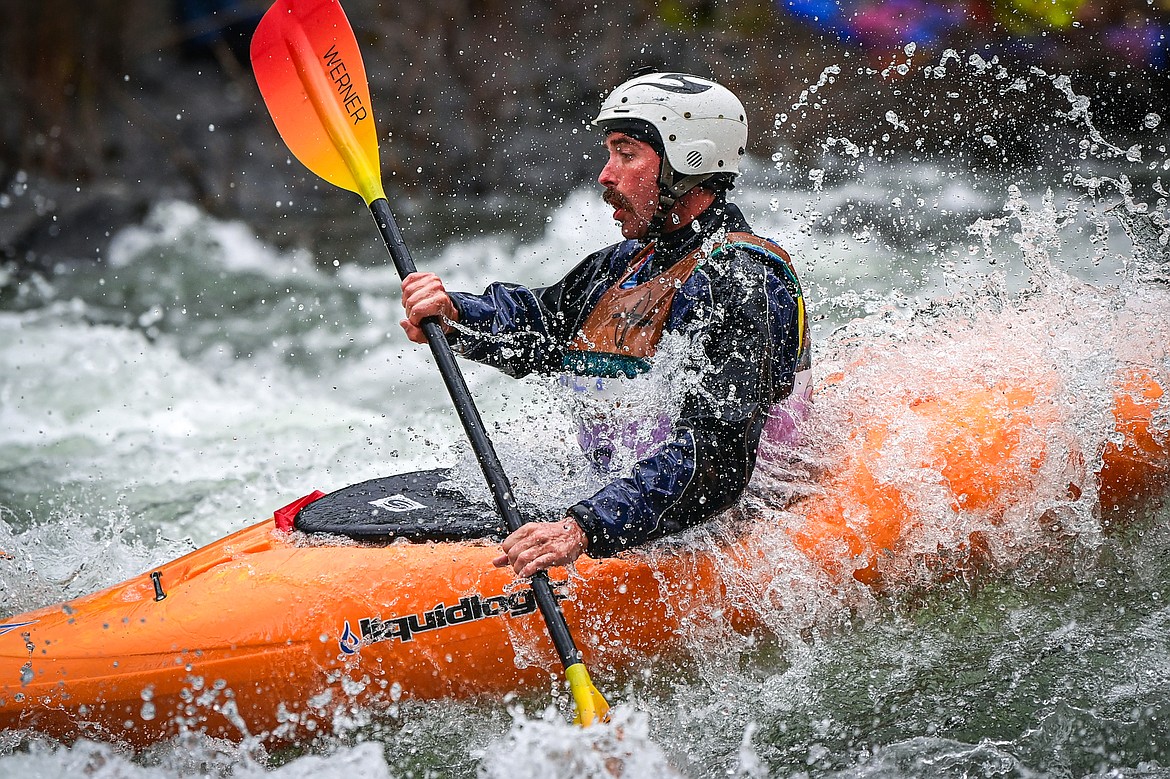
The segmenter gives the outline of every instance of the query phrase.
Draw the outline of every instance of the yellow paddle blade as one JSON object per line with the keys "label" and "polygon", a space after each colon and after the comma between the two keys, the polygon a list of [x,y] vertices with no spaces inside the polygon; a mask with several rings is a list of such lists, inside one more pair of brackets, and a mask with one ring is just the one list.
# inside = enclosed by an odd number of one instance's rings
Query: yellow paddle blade
{"label": "yellow paddle blade", "polygon": [[380,174],[377,138],[365,71],[358,46],[347,18],[337,0],[276,0],[258,25],[251,42],[251,59],[256,80],[277,129],[294,156],[314,173],[337,186],[360,194],[368,204],[384,196]]}
{"label": "yellow paddle blade", "polygon": [[565,672],[575,704],[576,712],[574,723],[584,728],[597,722],[609,722],[609,704],[600,692],[596,689],[586,668],[581,662],[566,667]]}

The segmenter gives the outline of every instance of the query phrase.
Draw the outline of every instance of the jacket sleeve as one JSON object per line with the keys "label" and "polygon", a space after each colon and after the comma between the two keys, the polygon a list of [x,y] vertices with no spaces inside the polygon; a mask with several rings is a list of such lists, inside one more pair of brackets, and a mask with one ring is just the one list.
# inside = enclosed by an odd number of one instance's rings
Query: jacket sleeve
{"label": "jacket sleeve", "polygon": [[512,376],[521,377],[533,372],[551,373],[561,369],[564,350],[578,327],[592,296],[606,287],[620,261],[625,244],[617,244],[590,255],[558,282],[550,287],[531,289],[515,284],[493,283],[480,295],[453,292],[449,294],[459,314],[458,324],[453,330],[452,346],[461,356],[495,367]]}
{"label": "jacket sleeve", "polygon": [[680,418],[674,423],[669,440],[656,453],[637,463],[630,477],[617,480],[569,509],[589,538],[590,556],[607,556],[699,523],[734,505],[749,481],[768,408],[791,393],[798,351],[797,308],[793,298],[775,273],[757,262],[737,262],[726,272],[711,275],[709,300],[697,302],[695,314],[700,376],[696,389],[685,398]]}

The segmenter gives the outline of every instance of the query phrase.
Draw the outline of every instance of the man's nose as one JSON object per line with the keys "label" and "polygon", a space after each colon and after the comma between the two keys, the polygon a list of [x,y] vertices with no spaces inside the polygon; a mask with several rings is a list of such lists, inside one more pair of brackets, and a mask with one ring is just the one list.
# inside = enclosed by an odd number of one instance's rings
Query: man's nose
{"label": "man's nose", "polygon": [[603,187],[608,189],[617,185],[617,179],[614,174],[612,160],[609,160],[599,173],[598,178],[598,183]]}

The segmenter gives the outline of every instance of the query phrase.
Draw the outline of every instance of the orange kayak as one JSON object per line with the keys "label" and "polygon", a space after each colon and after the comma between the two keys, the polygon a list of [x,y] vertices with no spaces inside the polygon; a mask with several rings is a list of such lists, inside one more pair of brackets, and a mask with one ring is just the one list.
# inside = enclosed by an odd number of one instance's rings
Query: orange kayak
{"label": "orange kayak", "polygon": [[[0,728],[31,728],[62,738],[85,736],[142,745],[189,729],[232,739],[256,737],[270,743],[301,740],[345,726],[358,711],[376,710],[403,698],[463,697],[555,688],[560,682],[559,664],[526,583],[490,565],[498,547],[491,541],[361,543],[279,529],[272,518],[102,592],[0,621]],[[692,617],[719,612],[736,631],[760,631],[763,619],[740,598],[729,598],[728,563],[742,562],[756,576],[770,568],[753,564],[769,554],[751,529],[720,545],[669,544],[611,559],[579,561],[572,571],[552,571],[565,614],[586,662],[602,679],[654,656],[681,651]],[[910,407],[926,434],[916,453],[948,494],[952,511],[995,511],[1038,481],[1052,455],[1043,433],[1059,416],[1040,388],[994,387],[938,398],[915,398]],[[853,426],[855,443],[840,468],[822,479],[823,490],[788,507],[786,534],[794,548],[828,576],[851,576],[874,587],[889,583],[910,565],[903,557],[922,554],[911,543],[923,519],[906,491],[882,477],[881,457],[895,431],[873,422]],[[1084,468],[1085,483],[1068,485],[1070,491],[1095,490],[1107,512],[1121,512],[1129,495],[1160,490],[1170,472],[1170,441],[1155,420],[1168,411],[1163,386],[1153,374],[1135,370],[1119,383],[1113,410],[1115,432],[1095,467]],[[927,564],[942,568],[954,561],[931,559]]]}

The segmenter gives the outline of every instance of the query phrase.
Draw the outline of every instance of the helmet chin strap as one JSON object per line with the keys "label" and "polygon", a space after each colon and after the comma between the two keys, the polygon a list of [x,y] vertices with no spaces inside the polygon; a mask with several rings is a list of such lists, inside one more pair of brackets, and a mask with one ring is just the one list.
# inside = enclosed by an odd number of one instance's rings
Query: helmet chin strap
{"label": "helmet chin strap", "polygon": [[655,241],[663,234],[667,217],[679,198],[687,192],[707,180],[713,174],[707,173],[679,177],[667,160],[663,155],[660,167],[658,208],[650,221],[646,237],[647,242]]}

